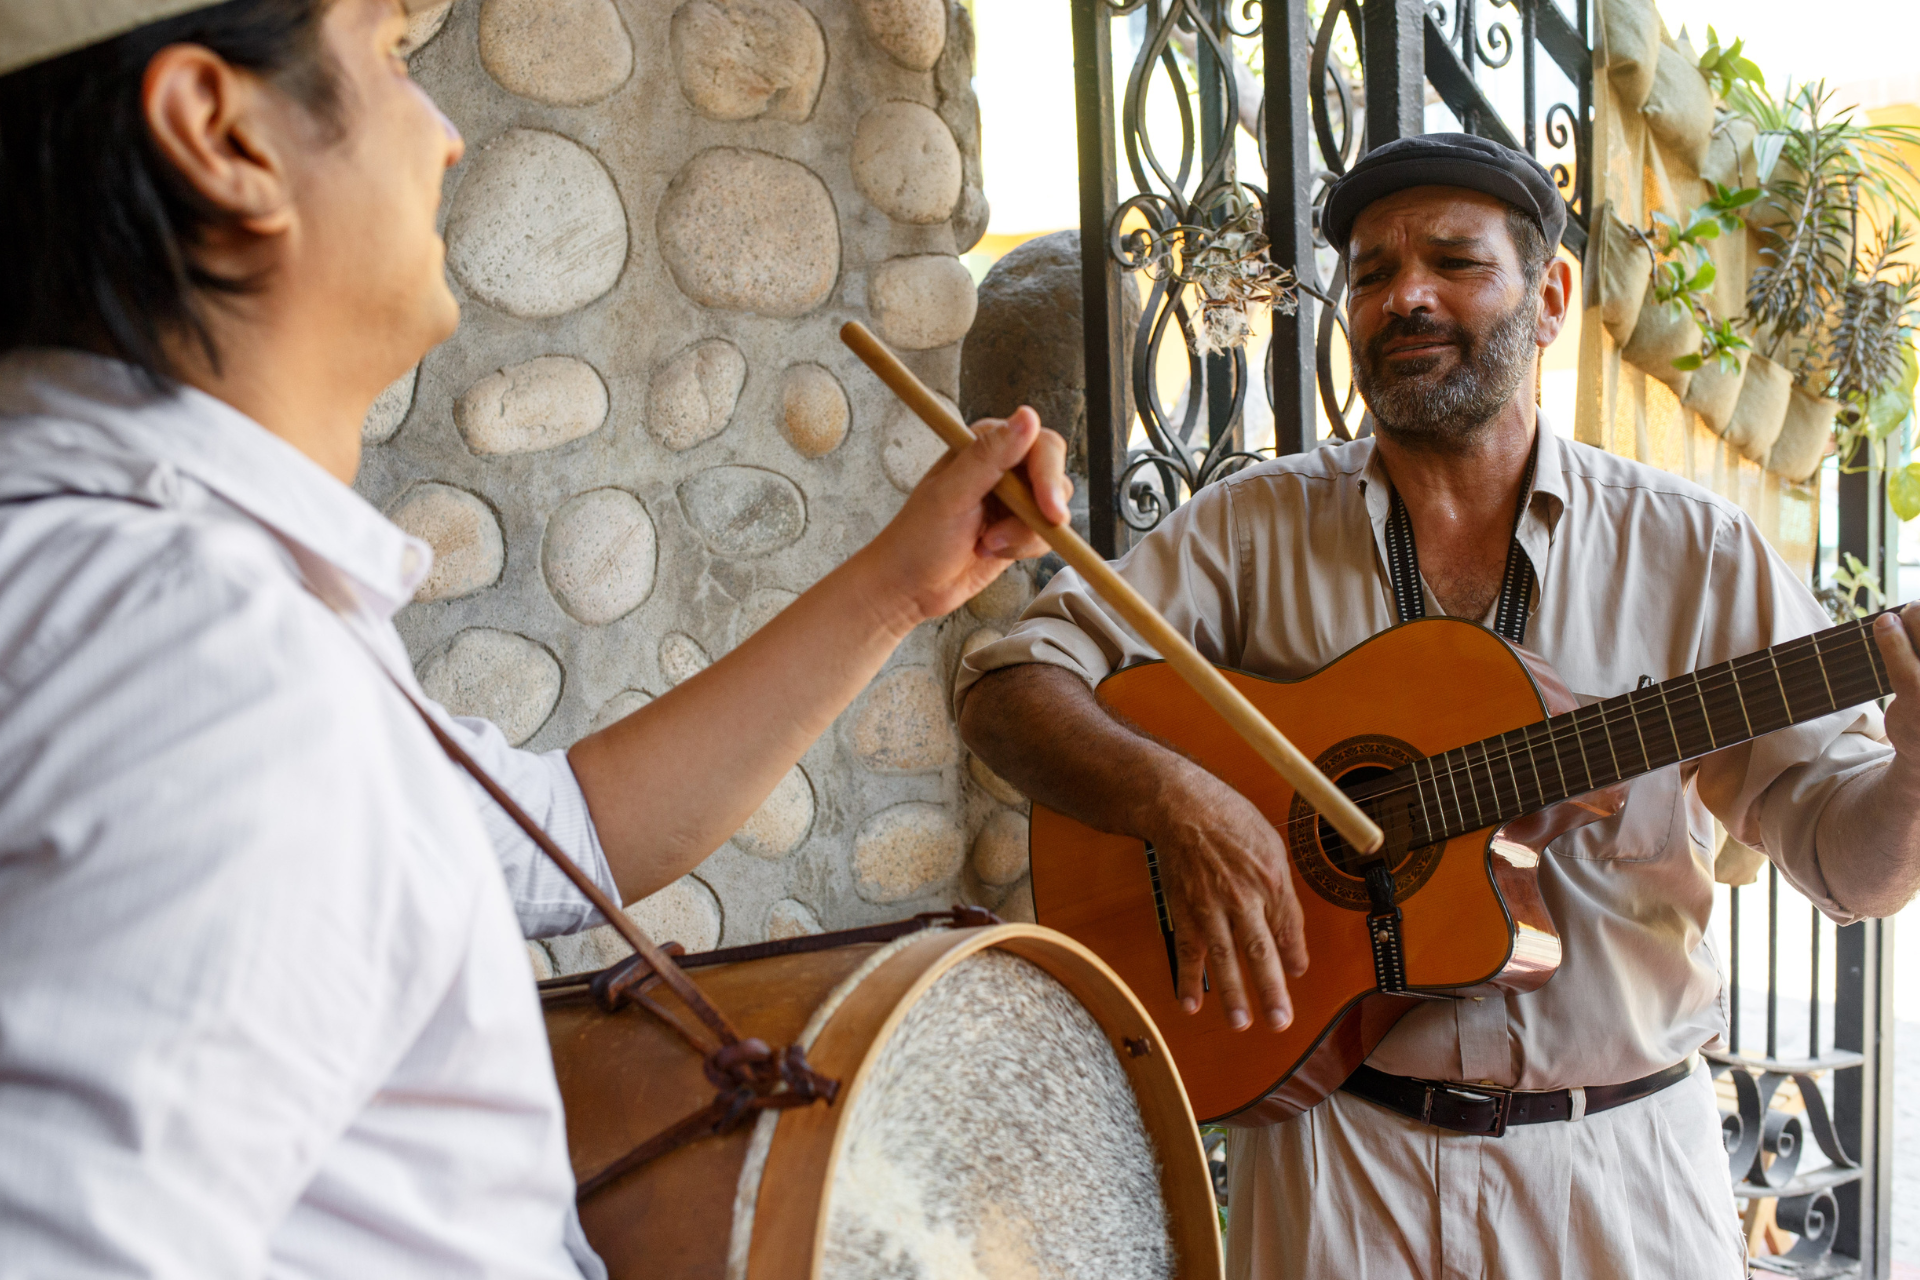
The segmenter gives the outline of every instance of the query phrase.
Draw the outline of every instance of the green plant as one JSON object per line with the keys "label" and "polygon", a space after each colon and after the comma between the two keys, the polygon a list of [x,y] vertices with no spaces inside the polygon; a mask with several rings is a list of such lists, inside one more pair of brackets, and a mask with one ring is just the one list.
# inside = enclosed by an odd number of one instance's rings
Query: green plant
{"label": "green plant", "polygon": [[[1844,554],[1844,565],[1834,569],[1834,580],[1837,587],[1847,593],[1843,598],[1853,617],[1864,617],[1869,610],[1878,608],[1885,600],[1877,575],[1850,552]],[[1857,601],[1862,590],[1867,593],[1868,605],[1863,608]]]}
{"label": "green plant", "polygon": [[1713,313],[1708,292],[1717,277],[1717,269],[1706,248],[1706,243],[1740,227],[1739,211],[1761,195],[1758,188],[1731,190],[1716,183],[1710,201],[1692,211],[1683,223],[1657,210],[1652,216],[1652,231],[1639,234],[1653,261],[1652,291],[1655,302],[1693,313],[1703,335],[1700,350],[1672,360],[1674,367],[1685,370],[1698,369],[1710,358],[1728,373],[1739,369],[1738,353],[1751,349],[1747,340],[1735,331],[1732,321],[1717,318]]}
{"label": "green plant", "polygon": [[1697,66],[1717,96],[1724,98],[1738,85],[1750,85],[1761,94],[1765,92],[1764,76],[1759,67],[1741,54],[1745,41],[1736,38],[1729,46],[1722,48],[1719,37],[1710,24],[1707,28],[1708,49],[1700,56]]}

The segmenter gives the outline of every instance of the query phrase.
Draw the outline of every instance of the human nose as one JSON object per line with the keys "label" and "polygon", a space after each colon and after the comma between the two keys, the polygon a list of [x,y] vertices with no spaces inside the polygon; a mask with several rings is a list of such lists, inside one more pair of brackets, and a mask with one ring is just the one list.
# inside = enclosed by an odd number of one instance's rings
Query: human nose
{"label": "human nose", "polygon": [[1410,264],[1396,273],[1383,297],[1383,306],[1387,313],[1397,317],[1409,316],[1422,311],[1431,312],[1437,308],[1437,296],[1432,277],[1417,265]]}

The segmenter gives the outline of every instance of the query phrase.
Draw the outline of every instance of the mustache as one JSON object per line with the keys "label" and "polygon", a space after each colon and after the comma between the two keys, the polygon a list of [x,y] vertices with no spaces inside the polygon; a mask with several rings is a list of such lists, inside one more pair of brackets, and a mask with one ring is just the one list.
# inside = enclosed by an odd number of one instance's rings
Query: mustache
{"label": "mustache", "polygon": [[1464,353],[1471,351],[1474,343],[1473,336],[1460,325],[1441,321],[1420,311],[1409,315],[1395,317],[1368,341],[1366,352],[1369,363],[1378,368],[1384,357],[1387,344],[1407,338],[1439,339],[1457,347]]}

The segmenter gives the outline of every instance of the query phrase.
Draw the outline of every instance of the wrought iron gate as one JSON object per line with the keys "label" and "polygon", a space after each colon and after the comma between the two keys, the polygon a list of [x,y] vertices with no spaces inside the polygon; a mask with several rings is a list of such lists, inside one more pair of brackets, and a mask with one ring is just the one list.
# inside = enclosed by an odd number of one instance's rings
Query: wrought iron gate
{"label": "wrought iron gate", "polygon": [[[1372,146],[1426,130],[1429,103],[1443,107],[1462,129],[1541,156],[1570,205],[1565,248],[1583,254],[1592,195],[1592,69],[1589,0],[1571,17],[1556,0],[1313,0],[1164,0],[1072,0],[1080,165],[1091,541],[1112,558],[1199,488],[1269,453],[1302,452],[1326,434],[1347,439],[1368,429],[1350,378],[1344,375],[1343,270],[1316,230],[1323,189]],[[1733,1177],[1742,1200],[1773,1199],[1780,1222],[1804,1239],[1797,1257],[1758,1259],[1755,1265],[1793,1275],[1889,1275],[1892,923],[1868,922],[1833,931],[1825,1039],[1819,949],[1814,949],[1808,1052],[1790,1059],[1779,1054],[1777,916],[1783,901],[1803,902],[1772,878],[1768,896],[1766,1053],[1753,1054],[1751,1027],[1739,1027],[1716,1068],[1737,1085],[1725,1126]],[[1274,263],[1293,271],[1301,301],[1294,315],[1275,314],[1262,368],[1242,349],[1196,356],[1190,264],[1249,200],[1263,210]],[[1842,479],[1840,545],[1867,561],[1869,494],[1864,476]],[[1273,443],[1256,451],[1246,433],[1253,396],[1271,410]],[[1810,1137],[1828,1158],[1822,1167],[1800,1166],[1796,1143]],[[1736,938],[1743,893],[1730,890]],[[1124,292],[1142,291],[1136,323]],[[1798,1095],[1803,1111],[1781,1109]]]}

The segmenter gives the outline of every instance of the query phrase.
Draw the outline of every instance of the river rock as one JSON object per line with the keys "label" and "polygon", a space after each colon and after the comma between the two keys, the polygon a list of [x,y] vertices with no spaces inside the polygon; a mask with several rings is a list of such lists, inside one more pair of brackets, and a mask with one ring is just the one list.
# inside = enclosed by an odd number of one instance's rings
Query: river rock
{"label": "river rock", "polygon": [[781,780],[767,798],[732,837],[732,842],[744,852],[766,860],[777,861],[797,847],[805,838],[813,822],[815,806],[812,788],[804,772],[796,765]]}
{"label": "river rock", "polygon": [[[624,908],[624,913],[656,943],[680,942],[689,953],[713,950],[719,943],[723,922],[721,906],[712,889],[691,874]],[[632,949],[609,924],[580,933],[552,939],[547,944],[557,970],[562,974],[592,971],[613,965],[632,953]]]}
{"label": "river rock", "polygon": [[379,444],[390,440],[398,430],[411,408],[417,381],[418,365],[384,388],[370,407],[362,427],[362,444]]}
{"label": "river rock", "polygon": [[1021,884],[1007,894],[995,909],[995,913],[1006,923],[1036,923],[1036,912],[1031,881]]}
{"label": "river rock", "polygon": [[812,113],[827,63],[826,45],[817,20],[795,0],[692,0],[673,13],[669,38],[682,92],[699,113],[724,122],[762,117],[804,123]]}
{"label": "river rock", "polygon": [[854,839],[853,868],[856,892],[869,903],[886,904],[917,896],[951,880],[960,870],[965,854],[964,836],[947,811],[936,803],[910,802],[889,807],[865,821]]}
{"label": "river rock", "polygon": [[933,69],[945,44],[947,24],[946,0],[857,0],[870,39],[895,62],[909,69],[923,71]]}
{"label": "river rock", "polygon": [[821,933],[822,928],[818,919],[810,908],[794,899],[787,898],[774,903],[768,914],[765,936],[767,941],[776,941]]}
{"label": "river rock", "polygon": [[849,732],[850,746],[864,767],[878,773],[920,773],[954,764],[959,753],[948,717],[947,702],[939,682],[928,668],[910,667],[895,671],[874,682],[864,695]]}
{"label": "river rock", "polygon": [[1026,817],[1007,809],[999,809],[992,814],[975,839],[971,856],[975,872],[984,883],[996,886],[1012,884],[1027,872],[1029,857],[1029,823]]}
{"label": "river rock", "polygon": [[657,553],[654,523],[640,502],[624,489],[602,488],[578,495],[564,504],[549,520],[542,550],[542,565],[547,584],[562,608],[577,621],[601,626],[622,617],[644,602],[654,586]]}
{"label": "river rock", "polygon": [[1009,619],[1025,607],[1032,597],[1032,581],[1025,569],[1019,564],[1013,564],[966,603],[968,612],[983,620]]}
{"label": "river rock", "polygon": [[1019,807],[1029,804],[1028,797],[997,774],[977,756],[970,756],[968,764],[968,773],[976,785],[989,795],[1005,804]]}
{"label": "river rock", "polygon": [[651,702],[653,696],[645,690],[627,689],[616,694],[601,706],[589,723],[587,734],[595,733],[625,718]]}
{"label": "river rock", "polygon": [[[948,447],[925,423],[903,405],[895,404],[890,410],[881,441],[881,464],[883,472],[897,490],[909,493],[932,465],[945,455]],[[936,392],[934,397],[951,412],[958,413],[952,401]]]}
{"label": "river rock", "polygon": [[742,558],[764,555],[789,545],[804,532],[806,517],[804,498],[793,482],[769,470],[742,466],[720,466],[703,471],[679,485],[678,497],[689,521],[715,555]]}
{"label": "river rock", "polygon": [[943,254],[922,254],[889,259],[873,270],[870,278],[868,300],[878,334],[897,349],[915,351],[943,347],[963,340],[975,318],[977,301],[974,281],[966,266],[954,257]]}
{"label": "river rock", "polygon": [[704,649],[690,637],[675,631],[662,638],[658,653],[658,665],[663,679],[671,686],[678,685],[707,667],[711,662]]}
{"label": "river rock", "polygon": [[436,482],[414,486],[389,515],[397,527],[427,542],[434,551],[432,567],[413,597],[418,601],[456,598],[490,586],[499,579],[505,560],[505,540],[496,514],[481,498],[464,490]]}
{"label": "river rock", "polygon": [[653,376],[649,426],[658,440],[669,450],[683,451],[714,437],[728,425],[746,377],[746,361],[736,346],[723,339],[708,339],[672,358]]}
{"label": "river rock", "polygon": [[407,32],[398,51],[402,57],[408,58],[432,40],[442,29],[451,10],[453,0],[439,0],[439,2],[409,12]]}
{"label": "river rock", "polygon": [[915,102],[895,100],[879,104],[862,117],[855,130],[852,151],[852,176],[861,194],[895,221],[916,224],[933,224],[949,220],[961,195],[962,156],[950,129],[932,109]]}
{"label": "river rock", "polygon": [[513,128],[483,149],[454,196],[446,227],[449,265],[462,284],[482,301],[521,318],[546,318],[575,310],[608,292],[617,280],[627,256],[627,224],[619,195],[605,167],[580,144],[552,132]]}
{"label": "river rock", "polygon": [[608,389],[592,366],[581,360],[564,356],[543,356],[491,373],[470,386],[454,404],[454,421],[470,451],[483,456],[514,454],[554,448],[597,431],[605,422],[609,408]]}
{"label": "river rock", "polygon": [[782,382],[780,431],[791,446],[804,457],[817,458],[832,452],[846,437],[850,421],[850,410],[845,391],[836,377],[820,364],[805,363],[792,366],[784,374]]}
{"label": "river rock", "polygon": [[584,106],[606,97],[628,80],[634,65],[633,46],[612,0],[485,0],[479,15],[478,33],[480,61],[501,87],[526,98],[557,106]]}
{"label": "river rock", "polygon": [[818,177],[797,162],[757,151],[722,146],[704,151],[690,159],[668,186],[655,221],[662,254],[679,289],[703,306],[750,311],[777,318],[797,317],[822,304],[831,293],[838,276],[840,252],[838,221],[831,197]]}
{"label": "river rock", "polygon": [[551,713],[560,696],[563,676],[558,661],[542,646],[521,635],[478,626],[461,632],[442,650],[423,663],[419,676],[424,692],[454,715],[479,717],[495,723],[511,745],[519,746],[534,735]]}

